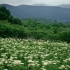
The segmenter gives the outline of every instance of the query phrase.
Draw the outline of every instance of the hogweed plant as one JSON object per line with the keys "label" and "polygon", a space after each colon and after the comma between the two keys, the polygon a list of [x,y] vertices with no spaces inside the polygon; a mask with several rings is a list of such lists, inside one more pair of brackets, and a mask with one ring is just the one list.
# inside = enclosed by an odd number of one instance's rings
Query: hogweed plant
{"label": "hogweed plant", "polygon": [[7,38],[0,38],[0,70],[70,70],[70,44],[68,44],[65,42],[51,42],[47,40],[47,41],[42,40],[28,39],[23,39]]}

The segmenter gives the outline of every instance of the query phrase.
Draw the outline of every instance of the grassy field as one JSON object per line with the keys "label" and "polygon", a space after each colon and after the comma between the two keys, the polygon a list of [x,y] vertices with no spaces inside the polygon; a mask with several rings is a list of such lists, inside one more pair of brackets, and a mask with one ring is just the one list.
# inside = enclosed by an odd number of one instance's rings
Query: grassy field
{"label": "grassy field", "polygon": [[47,41],[40,40],[30,39],[22,39],[6,38],[0,38],[0,70],[70,70],[70,44],[68,44],[65,42],[52,42],[47,40]]}

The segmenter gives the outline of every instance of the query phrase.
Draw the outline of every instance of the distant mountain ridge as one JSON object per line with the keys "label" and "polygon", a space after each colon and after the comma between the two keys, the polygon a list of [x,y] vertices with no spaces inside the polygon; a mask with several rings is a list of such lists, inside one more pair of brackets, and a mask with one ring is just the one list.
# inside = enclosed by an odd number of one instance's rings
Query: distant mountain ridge
{"label": "distant mountain ridge", "polygon": [[10,10],[11,14],[16,18],[43,18],[55,20],[62,21],[66,21],[64,22],[69,21],[70,23],[70,9],[58,7],[56,6],[39,6],[25,5],[13,6],[5,4],[1,4],[0,6],[6,6],[6,8]]}

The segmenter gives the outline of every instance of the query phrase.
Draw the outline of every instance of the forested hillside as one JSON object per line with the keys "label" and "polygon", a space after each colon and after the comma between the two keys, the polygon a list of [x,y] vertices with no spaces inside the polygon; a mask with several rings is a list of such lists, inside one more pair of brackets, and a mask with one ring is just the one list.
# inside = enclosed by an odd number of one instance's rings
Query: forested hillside
{"label": "forested hillside", "polygon": [[[0,20],[0,37],[7,37],[22,38],[29,38],[40,39],[44,40],[59,41],[65,41],[69,43],[70,41],[70,23],[65,23],[67,24],[63,23],[55,22],[53,24],[48,22],[44,23],[37,22],[32,19],[29,19],[25,21],[21,21],[21,20],[17,18],[12,18],[14,17],[10,14],[9,10],[8,10],[3,6],[1,7],[0,8],[0,17],[1,15]],[[3,15],[3,19],[2,17]]]}

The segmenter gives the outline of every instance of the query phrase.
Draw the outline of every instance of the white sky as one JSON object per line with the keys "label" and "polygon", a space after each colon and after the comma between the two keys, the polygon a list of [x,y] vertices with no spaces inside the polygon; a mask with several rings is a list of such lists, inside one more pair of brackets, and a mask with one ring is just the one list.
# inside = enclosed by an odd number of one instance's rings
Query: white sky
{"label": "white sky", "polygon": [[5,4],[16,5],[25,4],[29,5],[41,3],[50,5],[57,6],[55,5],[66,4],[70,4],[70,0],[0,0],[0,4]]}

